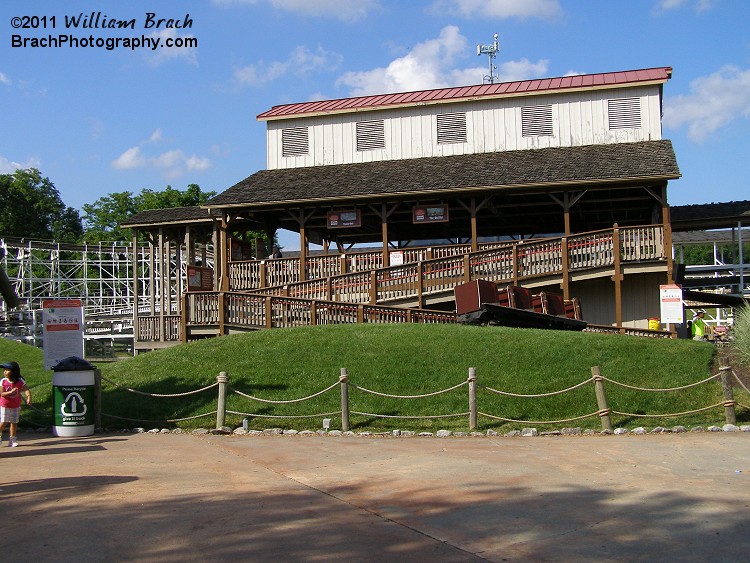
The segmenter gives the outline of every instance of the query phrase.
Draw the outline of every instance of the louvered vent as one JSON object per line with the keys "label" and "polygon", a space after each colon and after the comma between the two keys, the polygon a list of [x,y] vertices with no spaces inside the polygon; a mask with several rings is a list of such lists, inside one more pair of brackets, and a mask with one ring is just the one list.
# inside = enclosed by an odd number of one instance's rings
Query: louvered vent
{"label": "louvered vent", "polygon": [[438,144],[458,143],[467,143],[466,113],[460,113],[446,113],[437,115],[437,140]]}
{"label": "louvered vent", "polygon": [[290,157],[304,155],[308,154],[309,150],[308,135],[308,127],[300,127],[296,128],[282,129],[282,157]]}
{"label": "louvered vent", "polygon": [[522,129],[522,136],[526,137],[535,136],[552,136],[553,132],[552,109],[552,105],[540,105],[540,106],[521,107]]}
{"label": "louvered vent", "polygon": [[374,120],[372,121],[361,121],[356,123],[356,151],[365,151],[385,148],[385,143],[384,120]]}
{"label": "louvered vent", "polygon": [[631,98],[626,98],[612,99],[608,100],[609,129],[634,128],[641,128],[641,105],[639,96]]}

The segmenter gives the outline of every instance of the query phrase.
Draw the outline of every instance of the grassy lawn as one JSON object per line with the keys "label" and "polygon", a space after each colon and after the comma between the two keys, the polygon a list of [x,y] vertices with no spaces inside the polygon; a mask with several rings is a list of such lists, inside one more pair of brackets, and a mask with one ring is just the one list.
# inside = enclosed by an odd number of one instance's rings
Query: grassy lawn
{"label": "grassy lawn", "polygon": [[[563,395],[534,399],[505,397],[489,392],[484,387],[520,394],[541,394],[568,388],[591,377],[591,366],[600,366],[603,376],[630,385],[649,388],[669,388],[696,382],[711,375],[712,344],[682,340],[652,339],[589,333],[449,325],[341,325],[264,331],[204,340],[99,366],[104,376],[102,406],[104,428],[214,427],[216,415],[180,422],[166,422],[212,412],[216,409],[217,389],[173,398],[156,398],[130,393],[121,386],[152,394],[181,394],[213,384],[220,371],[229,376],[228,410],[251,414],[250,428],[321,429],[323,415],[341,410],[339,386],[309,401],[279,405],[249,400],[231,390],[268,400],[287,401],[311,395],[338,382],[341,368],[348,368],[350,411],[395,416],[429,416],[468,412],[468,386],[428,398],[396,399],[364,393],[359,387],[391,395],[420,395],[442,390],[466,381],[470,366],[478,370],[477,406],[481,413],[527,422],[509,423],[479,415],[478,430],[494,429],[501,432],[533,425],[542,431],[576,426],[601,430],[598,417],[546,426],[530,422],[568,419],[597,411],[593,382]],[[627,413],[652,414],[683,412],[719,403],[723,397],[718,380],[682,391],[649,394],[604,383],[610,409]],[[51,386],[52,372],[44,371],[42,350],[0,339],[0,358],[19,361],[34,395],[35,407],[50,414],[52,410]],[[351,414],[352,431],[385,431],[395,429],[468,431],[468,417],[420,419],[387,419]],[[644,419],[613,415],[614,426],[645,428],[724,424],[722,407],[703,413],[675,418]],[[21,422],[31,426],[52,426],[50,415],[24,409]],[[302,419],[264,418],[258,415],[316,415]],[[241,426],[243,414],[228,415],[227,425]],[[736,397],[747,405],[750,401],[745,392],[735,389]],[[332,415],[332,429],[341,427],[340,415]],[[747,423],[748,413],[738,408],[738,420]]]}

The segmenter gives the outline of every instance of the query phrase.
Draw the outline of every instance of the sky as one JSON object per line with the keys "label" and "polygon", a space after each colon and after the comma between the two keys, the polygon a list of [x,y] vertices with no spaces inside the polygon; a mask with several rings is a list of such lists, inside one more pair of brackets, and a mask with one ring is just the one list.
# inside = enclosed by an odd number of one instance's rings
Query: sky
{"label": "sky", "polygon": [[[750,199],[748,175],[750,124],[750,2],[735,0],[135,0],[123,2],[80,0],[2,0],[0,7],[0,175],[35,167],[56,186],[64,203],[79,210],[114,192],[173,189],[184,190],[190,183],[219,193],[266,166],[265,125],[255,116],[277,104],[482,83],[488,72],[488,58],[477,54],[477,44],[490,45],[496,32],[501,46],[495,61],[499,82],[667,66],[674,71],[664,90],[663,138],[672,140],[683,177],[670,183],[668,195],[671,206]],[[285,249],[299,249],[298,234],[281,233],[280,242]]]}

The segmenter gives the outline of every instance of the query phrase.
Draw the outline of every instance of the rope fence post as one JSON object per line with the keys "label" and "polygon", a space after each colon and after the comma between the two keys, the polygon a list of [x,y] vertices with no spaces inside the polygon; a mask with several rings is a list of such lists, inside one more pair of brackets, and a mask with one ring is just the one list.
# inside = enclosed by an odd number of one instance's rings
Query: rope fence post
{"label": "rope fence post", "polygon": [[475,431],[477,427],[477,416],[476,393],[477,380],[476,369],[475,367],[470,367],[469,370],[468,380],[469,396],[469,427],[470,431]]}
{"label": "rope fence post", "polygon": [[348,373],[347,368],[341,368],[340,373],[341,400],[342,430],[343,431],[349,431],[349,409],[348,386]]}
{"label": "rope fence post", "polygon": [[216,429],[218,429],[225,425],[226,411],[226,396],[227,386],[229,379],[226,372],[222,372],[217,376],[218,390],[218,395],[216,419]]}
{"label": "rope fence post", "polygon": [[734,425],[736,424],[736,420],[735,403],[733,395],[733,387],[731,379],[731,368],[728,364],[727,358],[720,356],[719,361],[720,366],[719,369],[724,401],[725,415],[726,423]]}
{"label": "rope fence post", "polygon": [[592,377],[594,381],[595,390],[598,408],[598,413],[600,417],[603,429],[609,431],[613,430],[610,413],[610,410],[608,406],[603,384],[603,379],[601,375],[599,366],[593,366],[591,369]]}

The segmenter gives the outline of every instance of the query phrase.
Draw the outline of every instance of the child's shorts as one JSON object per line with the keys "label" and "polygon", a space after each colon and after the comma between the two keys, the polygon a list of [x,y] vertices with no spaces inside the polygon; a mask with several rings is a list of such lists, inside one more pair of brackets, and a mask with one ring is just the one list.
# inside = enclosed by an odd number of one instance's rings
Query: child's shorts
{"label": "child's shorts", "polygon": [[20,412],[20,408],[0,407],[0,422],[11,423],[17,424],[19,421]]}

